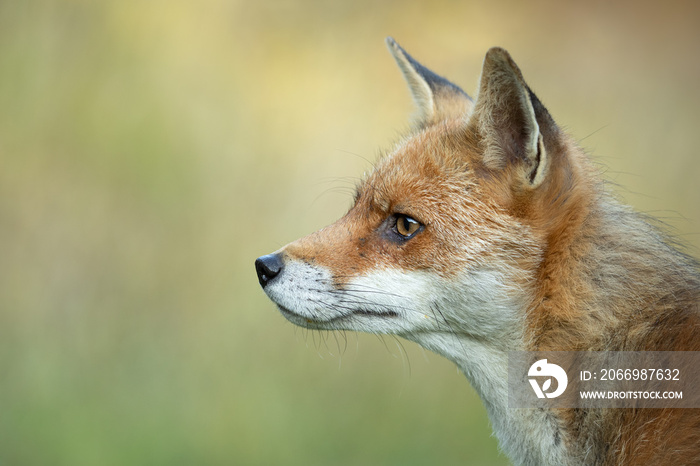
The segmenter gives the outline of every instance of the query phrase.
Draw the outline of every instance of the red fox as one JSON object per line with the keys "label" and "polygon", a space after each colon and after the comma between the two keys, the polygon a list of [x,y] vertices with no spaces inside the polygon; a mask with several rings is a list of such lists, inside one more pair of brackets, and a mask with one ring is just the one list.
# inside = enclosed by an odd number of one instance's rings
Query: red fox
{"label": "red fox", "polygon": [[483,400],[501,448],[516,465],[665,465],[700,464],[700,409],[510,409],[507,400],[507,356],[509,351],[700,351],[700,276],[698,264],[641,215],[618,202],[607,190],[586,154],[560,129],[526,82],[511,56],[502,48],[492,48],[486,54],[475,100],[456,85],[421,65],[389,37],[386,42],[407,81],[419,113],[413,128],[358,186],[352,208],[337,222],[255,261],[260,286],[290,322],[312,329],[340,329],[402,336],[455,362]]}

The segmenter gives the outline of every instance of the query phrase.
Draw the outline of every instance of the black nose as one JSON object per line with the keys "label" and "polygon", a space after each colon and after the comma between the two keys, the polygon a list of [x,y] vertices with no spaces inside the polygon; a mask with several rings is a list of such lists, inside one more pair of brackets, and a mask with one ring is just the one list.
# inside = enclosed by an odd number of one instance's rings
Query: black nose
{"label": "black nose", "polygon": [[269,254],[258,258],[255,262],[255,266],[260,284],[263,288],[281,272],[284,266],[282,258],[279,254]]}

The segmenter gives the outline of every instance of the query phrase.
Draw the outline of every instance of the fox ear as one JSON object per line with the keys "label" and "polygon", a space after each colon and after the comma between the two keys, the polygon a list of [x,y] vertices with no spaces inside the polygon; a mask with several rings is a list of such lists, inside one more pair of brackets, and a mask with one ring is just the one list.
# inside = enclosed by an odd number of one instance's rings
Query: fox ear
{"label": "fox ear", "polygon": [[420,124],[424,126],[449,118],[462,118],[467,116],[473,108],[473,101],[463,90],[446,79],[434,73],[422,65],[412,57],[391,37],[387,37],[386,41],[388,48],[402,72],[408,84],[413,98],[418,108],[418,119]]}
{"label": "fox ear", "polygon": [[526,84],[519,69],[506,50],[499,48],[491,48],[485,56],[476,104],[470,122],[476,125],[476,130],[484,142],[484,164],[491,169],[500,169],[511,163],[516,163],[525,170],[524,176],[531,187],[536,187],[543,181],[548,163],[542,131],[556,128],[545,108]]}

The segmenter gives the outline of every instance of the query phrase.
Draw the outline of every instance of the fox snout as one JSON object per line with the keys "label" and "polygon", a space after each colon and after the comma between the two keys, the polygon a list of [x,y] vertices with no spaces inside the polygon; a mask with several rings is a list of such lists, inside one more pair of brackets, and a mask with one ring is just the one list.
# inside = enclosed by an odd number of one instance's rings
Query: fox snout
{"label": "fox snout", "polygon": [[284,267],[284,263],[280,253],[273,253],[259,257],[255,262],[255,266],[259,282],[263,289],[276,277],[281,273]]}

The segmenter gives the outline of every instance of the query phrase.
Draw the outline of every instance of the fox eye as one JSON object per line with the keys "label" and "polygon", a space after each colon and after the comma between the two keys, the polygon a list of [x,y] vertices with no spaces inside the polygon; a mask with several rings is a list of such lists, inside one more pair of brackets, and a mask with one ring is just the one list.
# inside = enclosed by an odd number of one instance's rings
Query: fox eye
{"label": "fox eye", "polygon": [[404,239],[408,239],[412,237],[419,231],[422,226],[418,221],[406,215],[398,214],[394,217],[396,218],[395,231]]}

